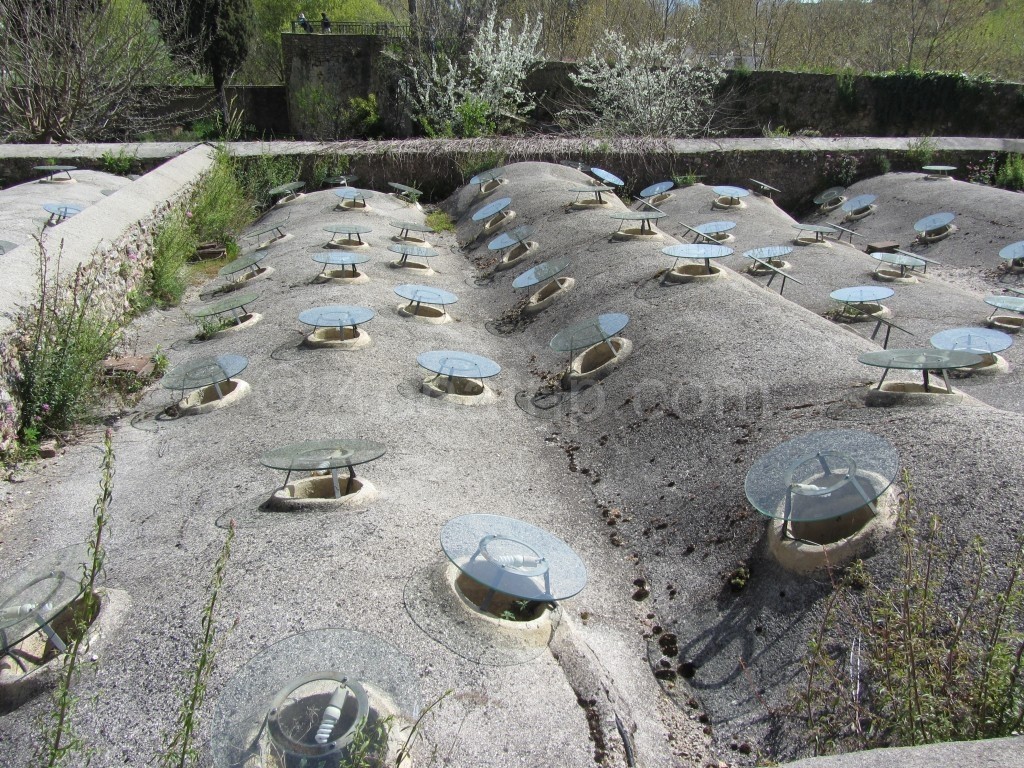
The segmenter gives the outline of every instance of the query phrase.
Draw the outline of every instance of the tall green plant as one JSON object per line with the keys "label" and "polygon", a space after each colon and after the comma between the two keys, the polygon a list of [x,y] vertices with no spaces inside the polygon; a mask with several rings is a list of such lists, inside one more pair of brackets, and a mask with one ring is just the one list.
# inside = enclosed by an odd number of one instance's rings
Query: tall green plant
{"label": "tall green plant", "polygon": [[197,764],[198,750],[195,741],[195,734],[198,724],[198,714],[205,699],[208,680],[213,667],[216,652],[214,646],[217,634],[216,619],[216,608],[228,562],[235,531],[233,520],[214,567],[214,572],[207,590],[208,597],[203,609],[201,623],[201,636],[196,642],[189,684],[187,688],[176,719],[176,729],[166,736],[163,749],[158,760],[159,768],[181,768]]}
{"label": "tall green plant", "polygon": [[88,763],[88,748],[84,741],[75,731],[71,722],[77,702],[73,689],[81,668],[81,656],[87,641],[89,625],[98,612],[97,582],[103,571],[105,559],[104,535],[109,521],[108,512],[113,496],[115,457],[111,430],[107,429],[104,439],[104,454],[101,466],[100,490],[93,508],[93,527],[87,550],[89,557],[80,576],[81,603],[76,611],[72,637],[61,657],[60,671],[54,695],[55,706],[44,721],[43,733],[33,760],[35,767],[54,768],[58,766],[80,766]]}
{"label": "tall green plant", "polygon": [[44,435],[66,431],[89,417],[100,393],[101,364],[114,348],[119,332],[118,320],[99,309],[94,300],[95,284],[79,267],[70,281],[60,279],[61,243],[51,276],[51,261],[43,241],[38,240],[40,263],[36,301],[20,320],[21,336],[16,339],[20,376],[15,385],[21,405],[19,438],[30,443]]}
{"label": "tall green plant", "polygon": [[801,699],[814,750],[821,753],[1005,736],[1018,732],[1024,723],[1024,537],[1003,569],[994,568],[980,539],[974,542],[968,563],[956,564],[952,557],[953,544],[944,535],[939,517],[918,518],[909,482],[897,517],[901,556],[897,575],[877,584],[858,560],[826,601],[821,622],[812,639],[804,663],[808,678]]}
{"label": "tall green plant", "polygon": [[1005,189],[1017,191],[1024,191],[1024,155],[1016,154],[1009,154],[1004,163],[996,172],[995,177],[995,185]]}

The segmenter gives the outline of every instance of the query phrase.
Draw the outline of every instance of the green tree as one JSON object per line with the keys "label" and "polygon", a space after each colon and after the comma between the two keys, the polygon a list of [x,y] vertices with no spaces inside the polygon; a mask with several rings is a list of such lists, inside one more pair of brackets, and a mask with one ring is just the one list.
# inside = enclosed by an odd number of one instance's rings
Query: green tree
{"label": "green tree", "polygon": [[201,69],[211,76],[225,126],[230,118],[225,89],[228,80],[245,60],[253,30],[252,20],[253,12],[251,0],[179,0],[180,6],[172,8],[155,0],[148,0],[154,13],[160,21],[162,35],[172,49],[181,52],[190,52],[198,59]]}
{"label": "green tree", "polygon": [[[156,106],[167,102],[170,90],[160,86],[173,85],[179,78],[179,71],[159,36],[154,33],[151,15],[141,0],[96,0],[87,4],[77,0],[0,0],[0,139],[7,141],[54,142],[119,140],[130,134],[159,127],[165,118],[155,118]],[[169,0],[150,0],[153,7]]]}

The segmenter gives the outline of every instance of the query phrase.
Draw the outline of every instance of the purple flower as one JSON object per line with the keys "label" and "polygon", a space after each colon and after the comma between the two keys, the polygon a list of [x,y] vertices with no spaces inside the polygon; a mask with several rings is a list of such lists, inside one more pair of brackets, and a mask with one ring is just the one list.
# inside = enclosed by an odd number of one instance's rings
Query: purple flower
{"label": "purple flower", "polygon": [[44,414],[50,412],[51,408],[50,404],[45,403],[41,405],[41,409]]}

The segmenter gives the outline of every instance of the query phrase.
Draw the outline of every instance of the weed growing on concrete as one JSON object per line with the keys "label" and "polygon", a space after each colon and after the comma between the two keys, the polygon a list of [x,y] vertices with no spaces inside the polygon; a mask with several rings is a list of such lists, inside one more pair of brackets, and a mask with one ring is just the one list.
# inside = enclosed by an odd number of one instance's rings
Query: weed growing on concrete
{"label": "weed growing on concrete", "polygon": [[101,159],[103,170],[109,173],[122,176],[126,176],[130,174],[135,166],[137,159],[136,155],[129,153],[123,149],[118,149],[117,152],[106,151],[102,154]]}
{"label": "weed growing on concrete", "polygon": [[772,127],[770,121],[768,124],[762,127],[762,133],[765,138],[785,138],[791,136],[791,131],[784,125],[780,125],[777,127]]}
{"label": "weed growing on concrete", "polygon": [[[255,214],[253,199],[247,194],[236,173],[234,161],[223,147],[218,149],[213,166],[196,187],[189,201],[186,213],[198,242],[213,241],[224,243],[233,241],[240,232],[253,221]],[[260,191],[265,195],[269,186]]]}
{"label": "weed growing on concrete", "polygon": [[901,554],[898,575],[884,584],[875,583],[861,562],[849,567],[826,601],[821,622],[810,641],[804,665],[808,677],[800,699],[814,752],[823,753],[1005,736],[1018,732],[1024,720],[1024,537],[1004,569],[992,566],[981,540],[976,540],[965,562],[954,562],[951,542],[944,534],[938,516],[922,519],[915,508],[911,486],[905,475],[906,491],[901,499],[897,525]]}
{"label": "weed growing on concrete", "polygon": [[223,149],[224,163],[229,165],[244,198],[249,204],[255,206],[255,211],[267,210],[272,202],[267,192],[272,188],[297,180],[301,174],[302,166],[302,156],[285,156],[262,154],[255,157],[239,158],[232,158]]}
{"label": "weed growing on concrete", "polygon": [[214,572],[207,590],[208,598],[203,609],[201,621],[202,634],[196,643],[189,684],[177,716],[176,729],[165,737],[164,746],[158,758],[159,768],[184,768],[189,765],[196,765],[198,760],[198,750],[193,739],[198,725],[198,714],[205,699],[207,685],[215,658],[214,644],[217,634],[215,615],[218,600],[229,558],[235,531],[233,520],[214,567]]}
{"label": "weed growing on concrete", "polygon": [[198,328],[196,338],[203,341],[211,339],[218,333],[234,325],[235,321],[229,318],[204,317],[195,319]]}
{"label": "weed growing on concrete", "polygon": [[672,174],[672,180],[677,187],[683,188],[694,185],[699,182],[700,176],[693,171],[687,170],[686,172],[681,174],[675,173]]}
{"label": "weed growing on concrete", "polygon": [[[73,729],[71,721],[77,702],[73,689],[83,662],[81,656],[88,641],[88,627],[99,611],[98,598],[95,591],[98,578],[102,575],[105,559],[104,534],[109,521],[108,512],[112,497],[115,458],[111,432],[108,428],[104,438],[104,454],[101,466],[100,490],[93,508],[93,529],[88,545],[89,561],[84,564],[80,580],[81,602],[75,612],[75,624],[65,652],[61,656],[60,671],[54,695],[55,707],[45,718],[42,737],[32,763],[38,767],[53,768],[64,765],[81,765],[88,763],[88,750],[84,741]],[[72,755],[76,755],[78,760],[71,760]]]}
{"label": "weed growing on concrete", "polygon": [[186,264],[196,251],[198,240],[188,220],[187,211],[177,207],[166,216],[159,226],[154,237],[153,263],[149,274],[149,298],[160,307],[176,306],[181,300],[187,285],[187,277]]}
{"label": "weed growing on concrete", "polygon": [[1024,155],[1016,154],[1009,154],[1006,159],[1005,163],[999,168],[995,175],[995,185],[1008,190],[1017,191],[1024,191]]}
{"label": "weed growing on concrete", "polygon": [[38,240],[40,262],[37,295],[33,305],[19,318],[13,346],[17,349],[20,374],[14,385],[21,408],[18,433],[20,439],[29,441],[68,430],[89,417],[102,389],[101,363],[113,350],[119,334],[118,322],[96,307],[93,281],[86,278],[80,267],[71,281],[60,280],[60,250],[56,258],[51,276],[51,261],[43,242]]}
{"label": "weed growing on concrete", "polygon": [[929,136],[924,136],[908,141],[908,147],[906,154],[907,159],[916,169],[932,163],[935,157],[937,146],[934,140]]}
{"label": "weed growing on concrete", "polygon": [[320,189],[324,187],[328,178],[348,173],[350,166],[350,159],[348,155],[337,153],[326,153],[315,157],[311,171],[311,185],[313,189]]}
{"label": "weed growing on concrete", "polygon": [[425,218],[425,223],[430,227],[437,232],[454,231],[455,227],[454,223],[446,212],[438,210],[428,212]]}

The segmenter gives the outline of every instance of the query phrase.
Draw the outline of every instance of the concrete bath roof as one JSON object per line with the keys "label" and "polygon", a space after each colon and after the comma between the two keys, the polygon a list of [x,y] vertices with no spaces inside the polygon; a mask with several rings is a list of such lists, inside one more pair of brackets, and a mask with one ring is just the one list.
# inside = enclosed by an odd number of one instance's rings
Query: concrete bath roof
{"label": "concrete bath roof", "polygon": [[[969,395],[957,407],[900,409],[863,408],[855,393],[877,375],[856,357],[879,346],[819,315],[836,280],[847,274],[861,282],[871,259],[847,246],[793,253],[794,273],[810,283],[781,297],[730,268],[744,266],[741,250],[793,238],[788,216],[755,195],[735,214],[737,242],[722,279],[702,284],[661,285],[656,274],[670,264],[657,243],[611,240],[616,224],[605,211],[568,209],[583,174],[561,166],[521,162],[506,169],[515,225],[533,224],[538,247],[517,267],[480,282],[496,258],[470,215],[482,202],[476,187],[465,187],[445,204],[458,230],[428,237],[439,252],[430,277],[389,268],[390,219],[423,215],[386,194],[373,197],[368,212],[338,212],[331,191],[314,192],[269,213],[254,228],[283,223],[293,238],[270,247],[264,264],[275,271],[254,281],[260,324],[198,344],[186,313],[200,303],[193,292],[178,310],[148,313],[133,326],[139,354],[161,347],[174,365],[200,355],[245,354],[251,394],[232,407],[199,417],[155,421],[169,394],[155,385],[132,412],[114,419],[117,472],[105,585],[128,594],[130,606],[96,649],[100,663],[85,689],[103,694],[78,708],[78,729],[97,750],[93,765],[147,764],[173,722],[210,571],[230,517],[239,527],[218,612],[225,626],[204,712],[206,721],[228,678],[261,649],[290,633],[339,626],[378,636],[414,659],[422,702],[454,691],[424,725],[423,765],[434,746],[446,765],[591,766],[599,749],[607,766],[627,765],[616,716],[640,765],[706,765],[710,760],[751,763],[762,749],[784,758],[805,753],[786,721],[771,717],[789,698],[828,578],[786,573],[766,551],[766,523],[744,498],[743,479],[752,460],[787,438],[822,429],[859,428],[894,442],[922,512],[938,512],[956,537],[984,536],[996,560],[1010,551],[1021,526],[1019,503],[1024,487],[1016,442],[1024,417]],[[447,519],[470,512],[514,516],[546,529],[572,546],[589,569],[587,588],[565,604],[551,650],[522,665],[489,667],[452,651],[418,627],[414,606],[445,565],[437,537]],[[86,539],[97,482],[99,431],[2,489],[0,557],[10,569],[53,547]],[[321,437],[355,437],[384,442],[389,452],[358,473],[376,486],[380,496],[365,508],[268,520],[255,511],[284,478],[259,464],[259,455],[276,445]],[[558,329],[610,310],[628,314],[633,351],[616,372],[546,420],[517,408],[515,394],[537,392],[567,361],[547,345]],[[495,404],[463,409],[420,396],[416,354],[431,349],[463,349],[499,362]],[[326,304],[358,304],[376,309],[367,349],[350,352],[302,349],[299,311]],[[363,285],[318,284],[312,254],[325,243],[324,224],[349,219],[369,223],[372,261],[360,267],[371,279]],[[534,319],[502,334],[495,323],[524,297],[510,285],[520,271],[556,256],[569,256],[575,288]],[[398,316],[394,285],[420,281],[458,294],[450,325],[429,325]],[[655,624],[673,632],[695,675],[666,696],[648,665],[660,657],[649,637]],[[8,751],[19,765],[30,751],[37,716],[50,706],[44,695],[0,717]],[[663,230],[724,217],[710,210],[710,188],[678,190]],[[869,567],[884,580],[898,565],[891,536],[868,546]],[[929,302],[948,300],[961,320],[969,314],[970,291],[952,284]],[[751,570],[749,586],[733,596],[722,580],[742,560]],[[734,736],[755,746],[747,758],[728,748]],[[931,320],[928,300],[921,301],[921,327]]]}

